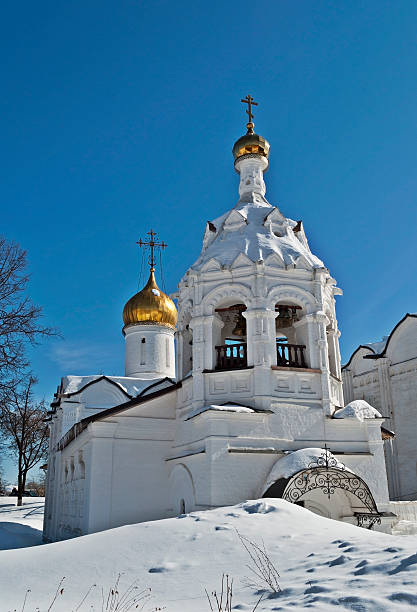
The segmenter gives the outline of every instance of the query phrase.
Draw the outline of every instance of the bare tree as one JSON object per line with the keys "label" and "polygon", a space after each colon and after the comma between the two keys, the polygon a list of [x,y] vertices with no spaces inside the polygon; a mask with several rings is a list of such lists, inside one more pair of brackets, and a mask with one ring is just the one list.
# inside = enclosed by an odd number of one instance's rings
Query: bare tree
{"label": "bare tree", "polygon": [[27,366],[27,360],[25,354],[25,346],[27,342],[34,344],[40,337],[56,335],[56,330],[40,325],[41,308],[33,303],[26,293],[29,277],[26,270],[27,266],[26,253],[17,244],[9,242],[4,238],[0,236],[0,384],[4,386],[15,377],[18,372]]}
{"label": "bare tree", "polygon": [[37,497],[45,497],[46,477],[45,473],[40,473],[38,476],[26,481],[26,489],[35,493]]}
{"label": "bare tree", "polygon": [[12,456],[16,457],[18,466],[18,506],[22,505],[22,498],[24,493],[28,471],[40,462],[47,455],[48,441],[48,428],[44,421],[46,414],[45,401],[35,402],[33,398],[32,388],[36,381],[35,377],[31,376],[3,392],[0,404],[0,428],[7,443]]}
{"label": "bare tree", "polygon": [[[4,495],[6,492],[6,483],[4,477],[1,461],[0,462],[0,495]],[[0,451],[1,449],[1,444],[0,446]]]}

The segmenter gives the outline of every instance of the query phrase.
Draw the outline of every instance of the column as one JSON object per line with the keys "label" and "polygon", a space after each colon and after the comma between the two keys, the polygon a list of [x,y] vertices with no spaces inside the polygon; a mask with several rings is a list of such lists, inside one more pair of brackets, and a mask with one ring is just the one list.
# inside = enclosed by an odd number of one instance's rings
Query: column
{"label": "column", "polygon": [[242,313],[246,320],[247,324],[247,355],[248,365],[261,366],[265,366],[269,367],[277,364],[276,350],[275,320],[279,313],[263,308],[247,310]]}
{"label": "column", "polygon": [[352,372],[348,369],[343,369],[343,386],[344,398],[345,404],[347,404],[354,400],[353,383],[353,376]]}

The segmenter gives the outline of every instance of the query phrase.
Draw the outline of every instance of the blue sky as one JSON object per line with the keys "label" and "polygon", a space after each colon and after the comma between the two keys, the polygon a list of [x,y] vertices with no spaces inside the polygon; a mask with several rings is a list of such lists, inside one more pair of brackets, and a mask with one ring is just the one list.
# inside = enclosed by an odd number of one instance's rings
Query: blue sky
{"label": "blue sky", "polygon": [[303,220],[312,250],[324,261],[344,291],[337,308],[344,361],[359,343],[379,339],[406,313],[417,310],[415,266],[417,260],[416,221],[417,52],[416,41],[417,5],[416,1],[300,1],[183,2],[123,0],[22,2],[3,5],[0,42],[2,53],[0,116],[2,143],[0,164],[2,216],[1,232],[29,251],[32,298],[43,306],[46,323],[59,327],[65,339],[50,341],[33,351],[33,368],[39,377],[38,393],[49,400],[62,374],[123,373],[124,347],[121,316],[124,303],[137,289],[140,263],[136,242],[152,226],[169,245],[163,258],[166,289],[173,292],[180,277],[199,255],[205,222],[233,207],[237,200],[238,178],[233,169],[231,149],[235,140],[244,133],[245,113],[239,99],[250,92],[259,103],[255,117],[256,130],[271,142],[270,169],[266,175],[268,199],[290,217]]}

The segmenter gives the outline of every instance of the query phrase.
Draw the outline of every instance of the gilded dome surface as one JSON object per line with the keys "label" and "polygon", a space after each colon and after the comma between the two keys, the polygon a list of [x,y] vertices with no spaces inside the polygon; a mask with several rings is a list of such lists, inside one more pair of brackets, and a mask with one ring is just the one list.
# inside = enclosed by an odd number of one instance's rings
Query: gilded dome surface
{"label": "gilded dome surface", "polygon": [[176,307],[173,301],[159,289],[156,283],[153,269],[151,269],[150,275],[147,284],[143,289],[128,300],[123,309],[123,317],[124,325],[147,324],[164,325],[175,329],[178,315]]}
{"label": "gilded dome surface", "polygon": [[257,154],[268,158],[270,146],[266,139],[249,129],[247,134],[238,139],[234,145],[233,150],[233,154],[235,160],[244,155],[251,154]]}

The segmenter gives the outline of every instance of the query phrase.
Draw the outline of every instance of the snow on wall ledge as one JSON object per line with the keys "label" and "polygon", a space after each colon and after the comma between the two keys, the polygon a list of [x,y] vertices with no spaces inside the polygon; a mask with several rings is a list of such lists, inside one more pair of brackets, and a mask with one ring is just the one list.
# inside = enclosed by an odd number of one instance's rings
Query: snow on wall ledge
{"label": "snow on wall ledge", "polygon": [[336,411],[333,416],[334,418],[341,419],[356,419],[362,422],[366,419],[382,418],[382,415],[374,408],[364,400],[354,400],[341,409]]}

